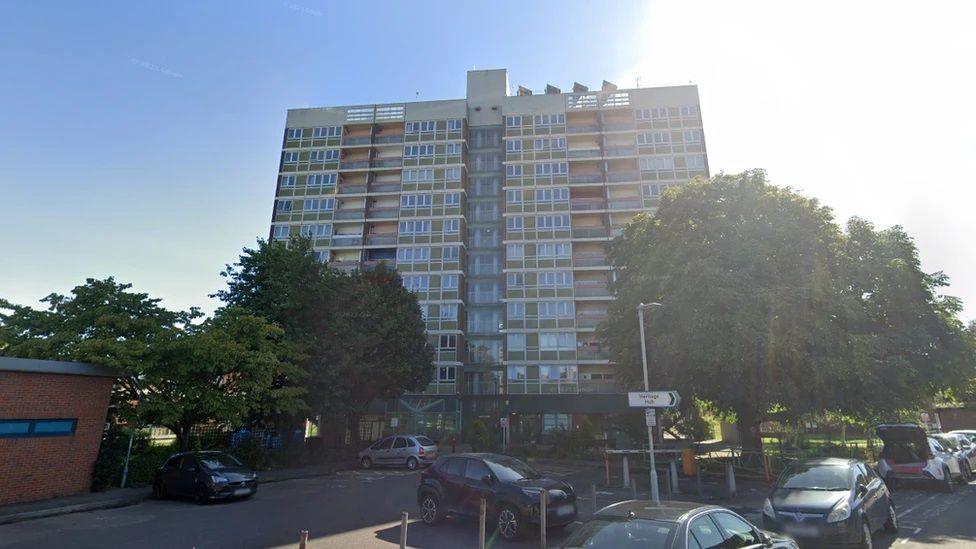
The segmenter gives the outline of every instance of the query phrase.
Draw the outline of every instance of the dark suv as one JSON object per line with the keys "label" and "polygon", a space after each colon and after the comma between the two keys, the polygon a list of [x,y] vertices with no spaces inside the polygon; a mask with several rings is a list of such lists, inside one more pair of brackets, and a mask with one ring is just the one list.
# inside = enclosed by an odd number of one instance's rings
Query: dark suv
{"label": "dark suv", "polygon": [[557,527],[572,523],[577,517],[576,495],[571,485],[563,481],[543,477],[522,461],[504,455],[474,453],[470,454],[455,454],[439,458],[433,465],[422,473],[418,494],[422,521],[431,526],[447,515],[479,516],[480,510],[480,499],[486,499],[488,520],[494,521],[501,536],[508,540],[518,539],[526,530],[528,524],[540,524],[539,512],[541,495],[544,490],[548,492],[547,507],[547,526]]}

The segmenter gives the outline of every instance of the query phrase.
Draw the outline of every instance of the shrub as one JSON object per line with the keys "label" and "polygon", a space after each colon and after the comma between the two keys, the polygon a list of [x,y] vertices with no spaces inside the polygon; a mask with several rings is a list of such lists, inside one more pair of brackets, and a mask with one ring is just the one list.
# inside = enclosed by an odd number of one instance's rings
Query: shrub
{"label": "shrub", "polygon": [[[100,491],[120,486],[129,442],[129,431],[117,428],[112,428],[103,434],[103,438],[92,474],[92,491]],[[163,464],[168,457],[177,451],[176,447],[172,444],[154,445],[145,433],[136,433],[133,439],[126,486],[131,487],[147,486],[151,484],[154,471]]]}

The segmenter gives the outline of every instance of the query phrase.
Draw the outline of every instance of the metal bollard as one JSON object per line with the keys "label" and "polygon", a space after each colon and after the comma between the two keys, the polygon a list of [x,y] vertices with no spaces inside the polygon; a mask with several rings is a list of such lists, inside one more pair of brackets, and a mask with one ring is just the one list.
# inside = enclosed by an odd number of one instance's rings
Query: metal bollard
{"label": "metal bollard", "polygon": [[405,511],[401,513],[401,524],[400,541],[399,545],[400,549],[405,549],[407,544],[408,512]]}
{"label": "metal bollard", "polygon": [[696,483],[698,495],[699,497],[703,497],[703,484],[702,477],[701,468],[700,464],[696,464]]}
{"label": "metal bollard", "polygon": [[593,512],[595,514],[599,508],[597,504],[597,495],[596,484],[592,482],[591,487],[591,492]]}
{"label": "metal bollard", "polygon": [[299,545],[299,549],[306,549],[307,547],[308,536],[309,534],[308,530],[301,530],[300,533]]}
{"label": "metal bollard", "polygon": [[546,549],[547,545],[546,533],[547,527],[547,510],[548,490],[544,489],[540,494],[540,536],[541,547]]}
{"label": "metal bollard", "polygon": [[479,530],[479,534],[478,549],[485,549],[486,531],[486,501],[483,497],[480,501]]}
{"label": "metal bollard", "polygon": [[734,473],[734,469],[733,465],[730,460],[726,465],[727,492],[730,499],[735,497],[737,494],[735,478]]}
{"label": "metal bollard", "polygon": [[676,461],[672,460],[670,463],[670,473],[671,477],[672,489],[673,494],[680,494],[679,480]]}
{"label": "metal bollard", "polygon": [[673,493],[672,480],[670,476],[671,475],[667,475],[667,499],[669,500],[673,499]]}
{"label": "metal bollard", "polygon": [[630,477],[629,462],[628,458],[625,454],[623,457],[623,487],[625,488],[630,485]]}

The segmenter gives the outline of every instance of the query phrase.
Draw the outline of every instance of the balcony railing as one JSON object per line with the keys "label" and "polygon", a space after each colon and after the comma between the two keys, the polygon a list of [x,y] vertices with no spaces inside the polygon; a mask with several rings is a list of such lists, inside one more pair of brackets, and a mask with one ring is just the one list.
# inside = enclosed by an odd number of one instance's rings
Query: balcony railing
{"label": "balcony railing", "polygon": [[632,122],[622,123],[603,124],[603,131],[617,131],[636,130],[636,124]]}
{"label": "balcony railing", "polygon": [[636,198],[632,199],[626,199],[610,200],[609,204],[611,209],[636,209],[643,208],[643,200]]}
{"label": "balcony railing", "polygon": [[584,175],[570,175],[568,179],[570,184],[603,183],[603,178],[602,174],[586,174]]}
{"label": "balcony railing", "polygon": [[392,159],[378,159],[374,161],[373,166],[378,168],[399,167],[402,165],[402,159],[398,158],[394,158]]}
{"label": "balcony railing", "polygon": [[577,360],[609,360],[609,353],[607,350],[599,349],[582,349],[582,348],[577,351]]}
{"label": "balcony railing", "polygon": [[337,194],[349,194],[366,193],[366,184],[341,184],[337,186]]}
{"label": "balcony railing", "polygon": [[356,161],[341,161],[339,169],[363,169],[369,167],[369,160],[358,160]]}
{"label": "balcony railing", "polygon": [[576,326],[580,328],[594,328],[598,327],[601,323],[606,321],[608,317],[606,316],[576,316]]}
{"label": "balcony railing", "polygon": [[343,138],[342,143],[344,145],[352,146],[369,144],[371,141],[371,136],[360,136],[358,137],[347,137]]}
{"label": "balcony railing", "polygon": [[604,200],[600,198],[580,198],[580,199],[571,199],[571,210],[576,211],[597,210],[606,209],[606,204]]}
{"label": "balcony railing", "polygon": [[396,218],[399,214],[399,208],[370,208],[367,214],[367,218],[374,219],[387,219]]}
{"label": "balcony railing", "polygon": [[397,242],[397,238],[396,234],[390,234],[388,235],[374,235],[368,236],[366,241],[368,245],[395,245]]}
{"label": "balcony railing", "polygon": [[507,394],[574,394],[579,392],[579,386],[577,382],[573,381],[559,381],[519,380],[509,380],[506,385]]}
{"label": "balcony railing", "polygon": [[387,259],[377,259],[367,260],[363,262],[363,270],[372,270],[378,267],[381,263],[385,263],[389,268],[395,268],[395,259],[391,258]]}
{"label": "balcony railing", "polygon": [[590,125],[570,125],[566,126],[566,133],[590,133],[599,132],[599,127],[595,124]]}
{"label": "balcony railing", "polygon": [[345,219],[355,219],[364,218],[365,214],[365,209],[350,209],[346,210],[339,210],[335,212],[334,218],[342,220]]}
{"label": "balcony railing", "polygon": [[457,383],[430,383],[424,393],[427,394],[436,394],[440,395],[453,394],[457,393]]}
{"label": "balcony railing", "polygon": [[332,246],[336,247],[351,246],[361,246],[363,243],[363,238],[360,236],[346,236],[338,235],[333,237],[332,242]]}
{"label": "balcony railing", "polygon": [[636,181],[640,181],[640,173],[636,171],[631,172],[630,171],[626,172],[608,172],[607,177],[608,181],[613,182]]}
{"label": "balcony railing", "polygon": [[609,157],[628,156],[632,156],[637,155],[637,148],[632,146],[626,146],[622,147],[610,147],[605,150],[605,156]]}
{"label": "balcony railing", "polygon": [[579,297],[609,297],[610,295],[609,287],[606,285],[599,285],[577,284],[574,290],[575,295]]}
{"label": "balcony railing", "polygon": [[401,185],[398,183],[391,183],[387,184],[372,184],[368,187],[370,192],[395,192],[401,190]]}
{"label": "balcony railing", "polygon": [[573,149],[568,151],[567,156],[569,158],[597,158],[601,157],[601,152],[599,148],[595,147],[596,148],[580,149]]}
{"label": "balcony railing", "polygon": [[573,264],[578,267],[597,266],[603,266],[608,265],[608,259],[605,254],[597,253],[593,253],[591,254],[577,254],[573,256]]}
{"label": "balcony railing", "polygon": [[587,394],[614,394],[624,392],[615,380],[580,380],[580,393]]}
{"label": "balcony railing", "polygon": [[380,144],[403,143],[403,135],[381,135],[375,137],[375,143]]}
{"label": "balcony railing", "polygon": [[607,237],[608,233],[606,227],[579,227],[572,229],[572,236],[576,238],[590,238]]}

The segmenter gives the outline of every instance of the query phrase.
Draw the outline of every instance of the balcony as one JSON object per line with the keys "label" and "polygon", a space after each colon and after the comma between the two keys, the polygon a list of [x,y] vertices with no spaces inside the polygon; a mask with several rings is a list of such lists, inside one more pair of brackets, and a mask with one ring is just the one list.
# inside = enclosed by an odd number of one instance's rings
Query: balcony
{"label": "balcony", "polygon": [[572,236],[575,238],[604,238],[608,236],[607,227],[577,227],[572,229]]}
{"label": "balcony", "polygon": [[606,255],[601,253],[582,253],[573,255],[573,265],[577,267],[606,266],[610,264]]}
{"label": "balcony", "polygon": [[390,234],[376,235],[371,235],[367,237],[366,242],[369,245],[396,245],[397,241],[397,237],[395,233]]}
{"label": "balcony", "polygon": [[475,379],[468,381],[465,385],[465,394],[474,395],[495,395],[500,394],[500,387],[498,382],[494,380],[489,380],[487,381]]}
{"label": "balcony", "polygon": [[369,167],[369,160],[355,160],[353,161],[341,161],[339,168],[341,170],[364,169]]}
{"label": "balcony", "polygon": [[401,189],[401,185],[398,183],[389,183],[385,184],[372,184],[368,187],[369,192],[399,192]]}
{"label": "balcony", "polygon": [[342,141],[342,145],[348,146],[352,146],[367,145],[371,143],[371,136],[360,136],[358,137],[345,137]]}
{"label": "balcony", "polygon": [[609,200],[610,209],[643,209],[643,201],[638,198],[631,198],[627,199]]}
{"label": "balcony", "polygon": [[599,131],[599,128],[597,124],[591,124],[587,125],[566,125],[566,132],[571,134],[576,133],[594,133]]}
{"label": "balcony", "polygon": [[603,174],[586,174],[584,175],[570,175],[568,178],[568,182],[571,184],[578,184],[601,183],[603,182]]}
{"label": "balcony", "polygon": [[359,266],[359,261],[355,260],[334,260],[329,262],[329,267],[336,269],[348,271],[349,270],[353,270]]}
{"label": "balcony", "polygon": [[577,198],[571,200],[571,211],[578,211],[599,210],[606,209],[606,202],[601,198]]}
{"label": "balcony", "polygon": [[395,144],[403,142],[403,135],[387,135],[385,136],[381,135],[375,137],[375,143],[380,144]]}
{"label": "balcony", "polygon": [[592,348],[584,348],[586,347],[578,349],[577,354],[577,360],[609,360],[609,351],[604,349]]}
{"label": "balcony", "polygon": [[361,246],[363,243],[363,239],[361,236],[337,235],[332,238],[332,247],[338,247]]}
{"label": "balcony", "polygon": [[389,208],[370,208],[367,214],[367,218],[372,219],[390,219],[397,218],[399,214],[399,209],[395,207]]}
{"label": "balcony", "polygon": [[533,378],[532,380],[508,380],[506,387],[507,394],[575,394],[579,392],[579,387],[577,382],[573,381],[566,381],[562,382],[545,380],[541,382]]}
{"label": "balcony", "polygon": [[610,291],[608,285],[604,284],[593,284],[577,283],[574,287],[574,293],[576,297],[610,297]]}
{"label": "balcony", "polygon": [[600,316],[592,315],[582,315],[576,317],[576,326],[579,328],[596,328],[600,326],[600,324],[606,321],[608,317],[605,315]]}
{"label": "balcony", "polygon": [[380,168],[392,168],[401,167],[402,163],[402,158],[389,158],[387,159],[378,159],[373,162],[373,167]]}
{"label": "balcony", "polygon": [[636,130],[636,123],[632,122],[625,123],[621,123],[603,124],[603,131],[621,131]]}
{"label": "balcony", "polygon": [[366,184],[341,184],[337,186],[337,194],[358,194],[366,192]]}
{"label": "balcony", "polygon": [[446,395],[453,395],[457,393],[457,383],[430,383],[424,392],[425,394]]}
{"label": "balcony", "polygon": [[609,182],[632,182],[641,181],[640,173],[636,171],[630,171],[626,172],[610,172],[606,175]]}
{"label": "balcony", "polygon": [[605,149],[604,155],[608,157],[637,156],[637,148],[632,146],[620,146],[618,147],[609,147]]}
{"label": "balcony", "polygon": [[381,263],[385,263],[387,267],[391,269],[395,267],[395,259],[377,259],[373,260],[367,260],[363,262],[363,269],[368,271],[376,269]]}
{"label": "balcony", "polygon": [[580,388],[580,393],[585,394],[615,394],[624,392],[615,380],[582,380],[579,382]]}
{"label": "balcony", "polygon": [[365,208],[361,209],[351,209],[339,210],[335,212],[334,219],[340,220],[357,219],[361,219],[365,217]]}
{"label": "balcony", "polygon": [[598,146],[594,148],[580,149],[572,149],[567,152],[567,157],[571,159],[588,158],[597,159],[601,157],[601,152]]}

